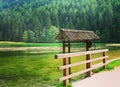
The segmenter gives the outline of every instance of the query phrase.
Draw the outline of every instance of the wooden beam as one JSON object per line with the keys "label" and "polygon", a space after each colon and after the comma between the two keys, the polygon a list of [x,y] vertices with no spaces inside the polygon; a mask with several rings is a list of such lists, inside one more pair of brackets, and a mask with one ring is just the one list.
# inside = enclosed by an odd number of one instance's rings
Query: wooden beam
{"label": "wooden beam", "polygon": [[[68,65],[69,63],[69,61],[67,57],[65,58],[63,58],[63,65]],[[67,68],[68,69],[64,69],[63,72],[63,76],[65,76],[69,75],[69,69]],[[64,54],[66,50],[65,49],[66,45],[64,41],[63,44],[63,52]],[[68,85],[69,83],[69,79],[67,79],[64,81],[64,85]]]}
{"label": "wooden beam", "polygon": [[59,70],[67,69],[68,68],[73,67],[87,63],[92,62],[99,60],[101,60],[109,57],[107,56],[103,56],[105,57],[101,57],[90,60],[85,61],[81,62],[79,62],[67,65],[61,66],[59,66]]}
{"label": "wooden beam", "polygon": [[107,49],[103,49],[105,50],[100,50],[88,51],[82,52],[70,53],[58,54],[55,55],[56,60],[57,59],[62,58],[74,57],[77,56],[75,57],[80,56],[90,54],[100,53],[101,52],[105,52],[109,50]]}
{"label": "wooden beam", "polygon": [[[63,70],[63,72],[64,76],[68,76],[69,74],[69,69],[67,68]],[[69,64],[68,59],[69,58],[64,58],[63,62],[64,60],[64,65],[68,65]],[[64,81],[64,85],[68,85],[69,83],[69,79],[67,79]]]}
{"label": "wooden beam", "polygon": [[[89,50],[92,44],[92,42],[88,41],[86,41],[86,51],[90,51]],[[89,63],[86,63],[86,69],[92,68],[91,67],[91,62],[87,62]],[[87,54],[86,57],[86,61],[89,60],[91,60],[91,54]],[[90,77],[92,72],[93,71],[89,71],[85,73],[87,74],[86,75]]]}
{"label": "wooden beam", "polygon": [[[71,51],[71,48],[70,50],[71,46],[69,41],[68,43],[68,53],[72,52]],[[69,56],[69,64],[71,64],[71,58]],[[71,68],[69,66],[69,74],[71,74]],[[70,80],[70,79],[69,78],[69,80]]]}
{"label": "wooden beam", "polygon": [[[68,42],[68,53],[72,52],[71,51],[71,45],[69,41]],[[69,64],[71,64],[71,58],[69,56],[68,60],[69,58]],[[71,73],[71,67],[69,67],[69,76]],[[69,81],[71,81],[71,78],[69,78]]]}
{"label": "wooden beam", "polygon": [[65,42],[63,40],[63,53],[65,53]]}
{"label": "wooden beam", "polygon": [[[86,61],[90,61],[91,59],[91,54],[87,54],[89,55],[86,55]],[[91,67],[91,62],[87,62],[89,63],[86,63],[86,69],[92,68]],[[87,72],[87,76],[90,77],[91,77],[92,71],[91,70]]]}
{"label": "wooden beam", "polygon": [[60,78],[59,77],[59,82],[63,81],[70,78],[74,77],[87,72],[97,68],[103,66],[107,64],[107,63],[102,64],[104,63],[100,63],[93,66],[93,67],[79,72],[74,73],[70,75]]}
{"label": "wooden beam", "polygon": [[89,50],[91,46],[91,42],[90,41],[86,41],[86,51],[90,51]]}

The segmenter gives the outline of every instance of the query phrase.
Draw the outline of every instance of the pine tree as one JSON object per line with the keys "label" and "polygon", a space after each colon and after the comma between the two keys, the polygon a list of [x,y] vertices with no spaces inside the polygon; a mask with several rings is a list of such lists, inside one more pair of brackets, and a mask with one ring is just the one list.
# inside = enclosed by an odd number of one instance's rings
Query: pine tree
{"label": "pine tree", "polygon": [[22,37],[22,41],[27,42],[28,40],[28,35],[26,30],[25,30]]}

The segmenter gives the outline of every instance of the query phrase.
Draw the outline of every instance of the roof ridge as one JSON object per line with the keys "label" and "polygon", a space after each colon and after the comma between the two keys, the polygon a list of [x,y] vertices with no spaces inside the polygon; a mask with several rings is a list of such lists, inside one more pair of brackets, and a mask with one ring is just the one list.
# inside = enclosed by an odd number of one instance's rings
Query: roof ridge
{"label": "roof ridge", "polygon": [[94,31],[86,30],[77,30],[65,29],[60,29],[60,31],[65,31],[76,32],[92,32]]}
{"label": "roof ridge", "polygon": [[56,38],[56,39],[64,41],[84,41],[82,42],[90,40],[96,40],[100,38],[93,32],[95,31],[81,30],[76,30],[64,29],[60,29],[60,31]]}

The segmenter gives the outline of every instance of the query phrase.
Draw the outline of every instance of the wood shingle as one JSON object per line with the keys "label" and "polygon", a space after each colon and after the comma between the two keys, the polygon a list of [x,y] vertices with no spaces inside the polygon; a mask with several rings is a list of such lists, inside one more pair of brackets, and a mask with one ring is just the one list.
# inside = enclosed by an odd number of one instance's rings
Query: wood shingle
{"label": "wood shingle", "polygon": [[98,40],[99,38],[93,31],[79,30],[73,30],[61,29],[59,33],[56,38],[57,40],[68,41],[72,42],[76,41],[80,41],[84,42],[85,41]]}

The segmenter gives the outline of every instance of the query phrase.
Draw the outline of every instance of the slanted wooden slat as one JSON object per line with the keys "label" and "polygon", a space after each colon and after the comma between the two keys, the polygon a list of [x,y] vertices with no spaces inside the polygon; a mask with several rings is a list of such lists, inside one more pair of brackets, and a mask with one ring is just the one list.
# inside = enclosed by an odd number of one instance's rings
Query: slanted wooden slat
{"label": "slanted wooden slat", "polygon": [[60,54],[56,54],[55,57],[56,59],[63,58],[72,57],[85,55],[90,54],[96,53],[105,52],[109,50],[107,49],[103,49],[105,50],[100,50],[90,51],[80,52],[74,53],[70,53]]}
{"label": "slanted wooden slat", "polygon": [[74,73],[70,75],[60,78],[59,77],[59,82],[63,81],[70,78],[74,77],[87,72],[97,68],[103,66],[107,64],[107,63],[102,64],[104,63],[100,63],[93,66],[93,67],[79,72]]}
{"label": "slanted wooden slat", "polygon": [[92,62],[99,60],[101,60],[109,57],[107,56],[103,56],[105,57],[101,57],[90,60],[85,61],[81,62],[79,62],[67,65],[61,66],[59,66],[59,70],[67,69],[68,68],[73,67],[87,63]]}

